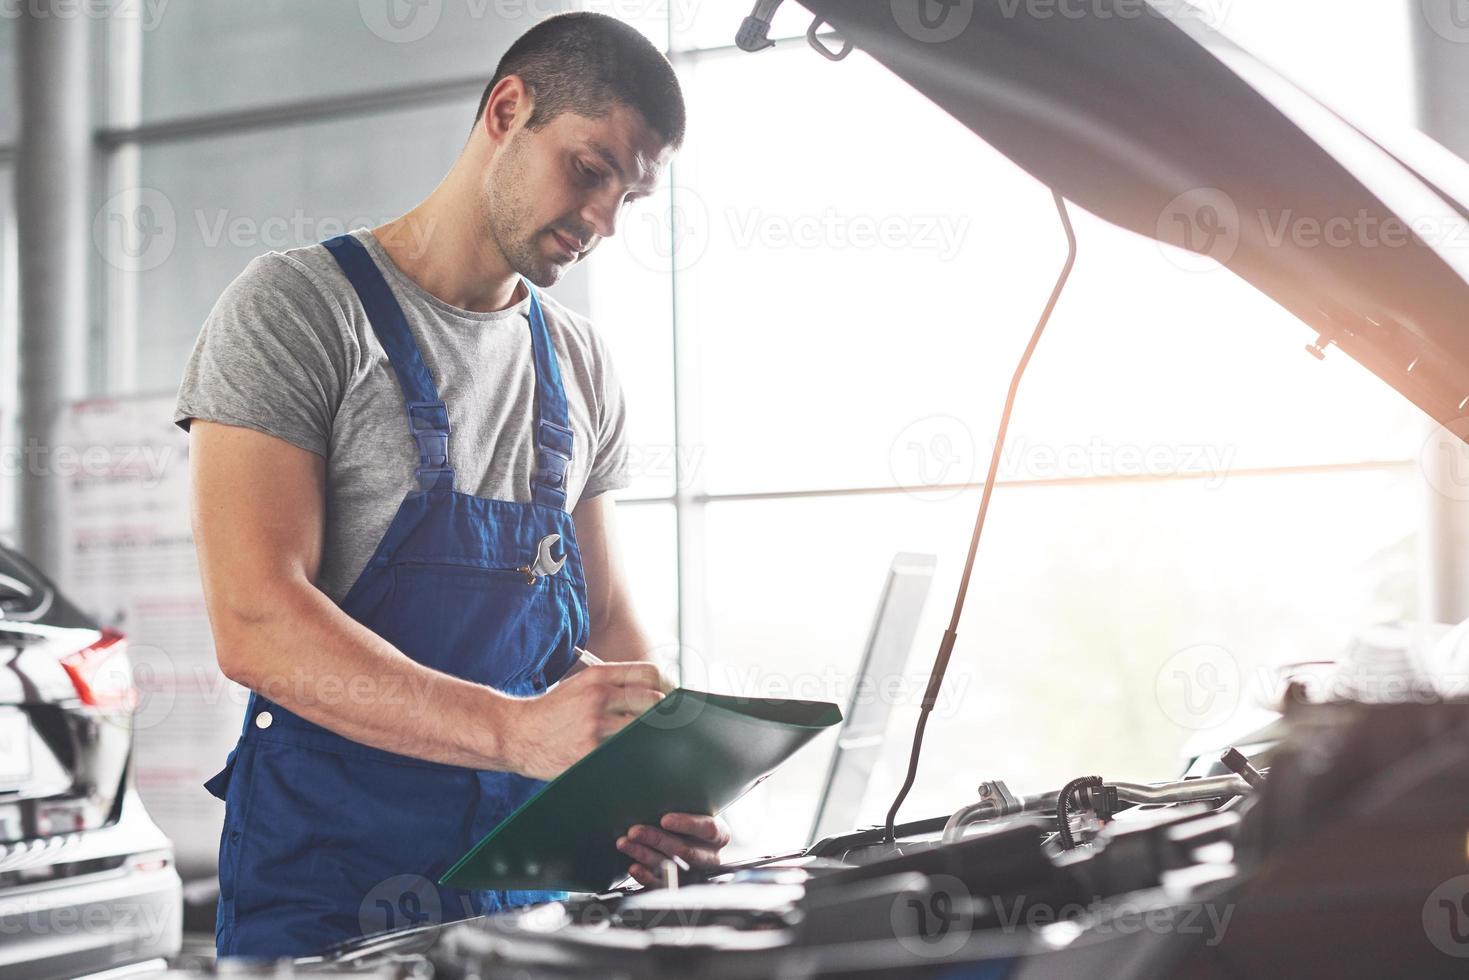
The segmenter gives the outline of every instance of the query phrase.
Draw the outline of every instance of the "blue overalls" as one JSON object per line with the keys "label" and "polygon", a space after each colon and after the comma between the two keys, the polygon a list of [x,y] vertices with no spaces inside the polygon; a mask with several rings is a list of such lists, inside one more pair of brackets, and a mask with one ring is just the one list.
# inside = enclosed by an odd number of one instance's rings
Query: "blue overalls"
{"label": "blue overalls", "polygon": [[[435,884],[451,864],[541,786],[537,780],[506,772],[485,772],[415,759],[361,745],[292,714],[260,693],[251,693],[240,741],[206,789],[227,803],[219,856],[218,953],[223,956],[301,956],[371,932],[452,920],[560,897],[560,893],[457,890]],[[407,494],[374,554],[340,605],[345,612],[422,665],[515,695],[535,695],[564,675],[590,636],[585,585],[572,519],[566,510],[566,483],[573,447],[564,388],[535,289],[526,282],[536,378],[535,467],[529,504],[457,493],[448,457],[449,417],[393,293],[366,248],[348,235],[324,242],[352,284],[396,374],[406,403],[407,426],[417,446],[419,491]],[[344,678],[332,689],[316,687],[316,697],[365,697],[379,703],[383,717],[433,710],[416,691],[389,678]],[[564,549],[564,565],[544,561],[537,554]]]}

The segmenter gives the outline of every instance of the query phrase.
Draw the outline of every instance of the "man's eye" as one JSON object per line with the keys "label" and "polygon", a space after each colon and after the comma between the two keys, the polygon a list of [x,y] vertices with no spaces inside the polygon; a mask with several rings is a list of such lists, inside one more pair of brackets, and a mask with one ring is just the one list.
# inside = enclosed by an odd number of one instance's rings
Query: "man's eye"
{"label": "man's eye", "polygon": [[575,164],[578,175],[589,182],[594,183],[600,181],[601,174],[578,159]]}

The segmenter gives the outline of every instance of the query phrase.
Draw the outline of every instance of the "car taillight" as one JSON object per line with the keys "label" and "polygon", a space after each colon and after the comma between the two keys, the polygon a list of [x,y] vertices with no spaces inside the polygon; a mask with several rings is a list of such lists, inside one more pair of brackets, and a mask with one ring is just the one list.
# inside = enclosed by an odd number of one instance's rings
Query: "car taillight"
{"label": "car taillight", "polygon": [[105,627],[95,642],[63,658],[60,663],[71,679],[80,699],[84,704],[104,709],[132,711],[137,707],[138,698],[127,653],[127,642],[122,633]]}

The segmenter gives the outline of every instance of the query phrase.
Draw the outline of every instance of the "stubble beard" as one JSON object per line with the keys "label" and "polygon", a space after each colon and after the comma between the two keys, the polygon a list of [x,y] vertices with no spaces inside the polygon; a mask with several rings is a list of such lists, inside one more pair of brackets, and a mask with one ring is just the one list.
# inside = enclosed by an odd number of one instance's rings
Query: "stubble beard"
{"label": "stubble beard", "polygon": [[549,287],[560,279],[563,268],[545,257],[536,246],[544,230],[534,228],[526,204],[517,192],[522,185],[525,171],[518,136],[511,144],[501,164],[489,179],[499,192],[492,193],[489,184],[485,187],[481,204],[482,219],[487,233],[513,270],[541,288]]}

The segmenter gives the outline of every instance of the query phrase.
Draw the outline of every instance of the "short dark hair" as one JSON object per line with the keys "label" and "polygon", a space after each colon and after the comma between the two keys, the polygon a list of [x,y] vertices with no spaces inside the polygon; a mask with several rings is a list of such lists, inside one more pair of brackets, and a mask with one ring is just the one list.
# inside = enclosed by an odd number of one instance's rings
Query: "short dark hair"
{"label": "short dark hair", "polygon": [[635,28],[609,15],[583,11],[554,15],[543,20],[515,41],[500,61],[495,74],[482,95],[475,121],[478,126],[493,88],[509,75],[519,75],[533,95],[534,109],[527,127],[537,130],[568,110],[593,119],[604,115],[617,102],[638,110],[669,147],[680,147],[685,133],[686,109],[675,71],[663,53]]}

